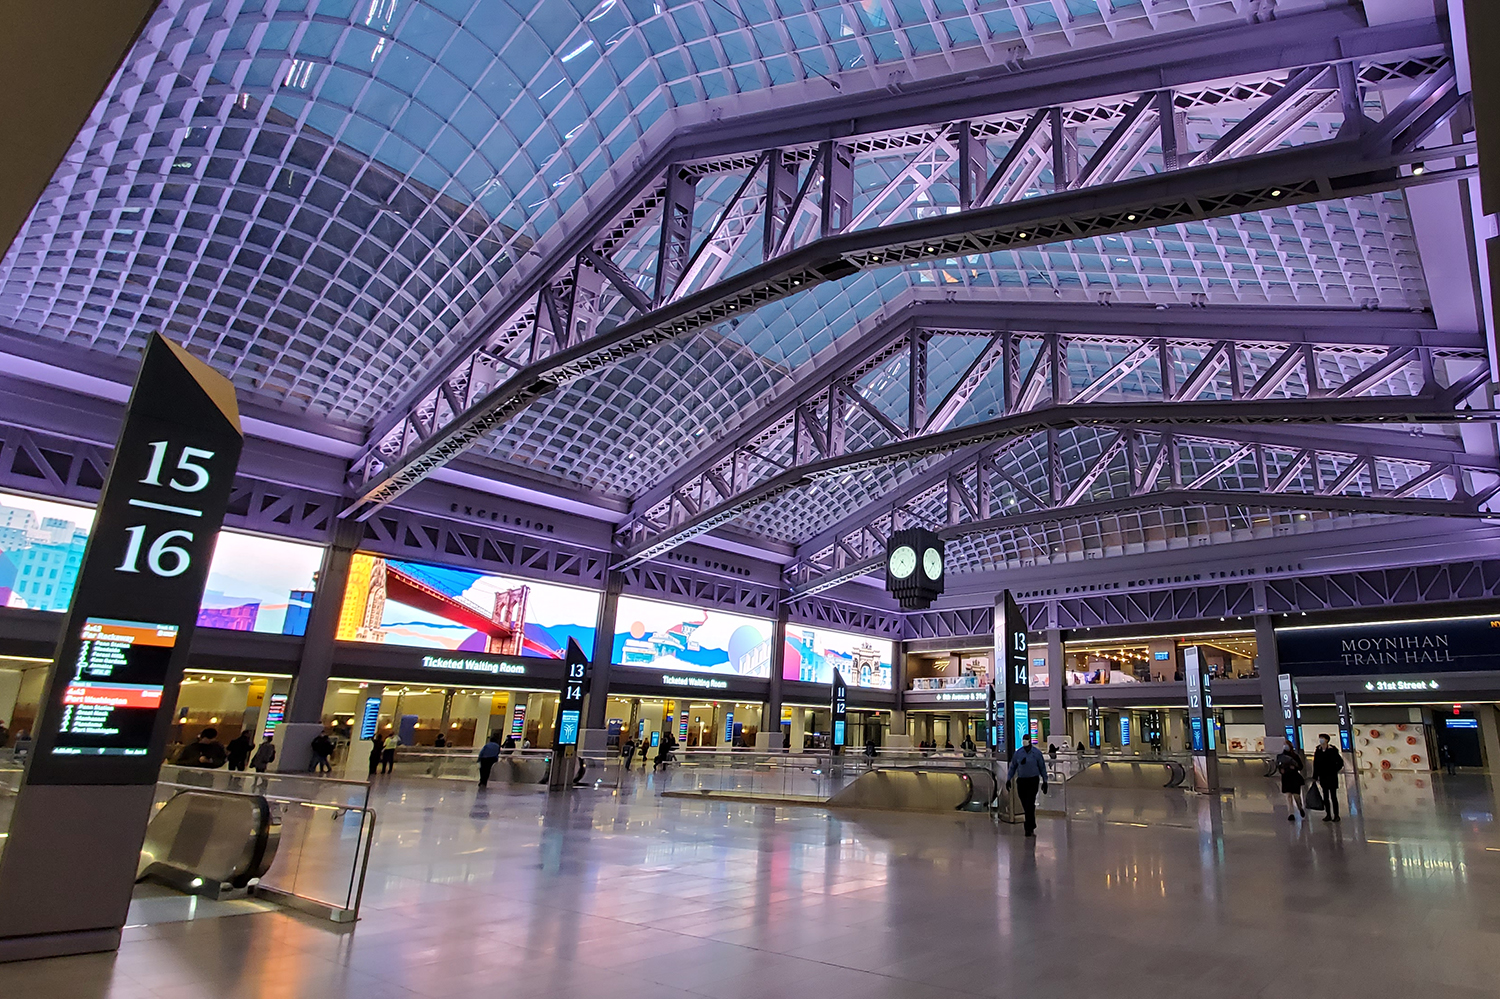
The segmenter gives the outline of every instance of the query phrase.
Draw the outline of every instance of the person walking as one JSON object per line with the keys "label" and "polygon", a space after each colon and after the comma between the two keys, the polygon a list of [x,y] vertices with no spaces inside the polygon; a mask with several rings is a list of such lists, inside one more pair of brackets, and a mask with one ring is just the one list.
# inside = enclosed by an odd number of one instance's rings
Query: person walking
{"label": "person walking", "polygon": [[321,732],[311,740],[311,748],[313,759],[311,768],[312,772],[322,774],[330,773],[332,769],[329,759],[334,749],[334,745],[326,732]]}
{"label": "person walking", "polygon": [[963,754],[967,758],[974,758],[977,754],[977,747],[971,736],[966,733],[960,744]]}
{"label": "person walking", "polygon": [[1440,762],[1448,775],[1456,775],[1456,768],[1451,750],[1446,740],[1440,740],[1438,743],[1438,753]]}
{"label": "person walking", "polygon": [[1032,743],[1031,734],[1023,734],[1023,745],[1010,760],[1006,784],[1007,789],[1015,782],[1024,812],[1024,836],[1033,838],[1036,825],[1035,808],[1038,789],[1045,794],[1048,786],[1048,772],[1046,758]]}
{"label": "person walking", "polygon": [[636,749],[636,741],[634,737],[630,735],[621,747],[620,753],[622,761],[622,766],[626,771],[631,767]]}
{"label": "person walking", "polygon": [[493,768],[500,755],[500,744],[497,736],[492,735],[480,750],[478,755],[479,777],[479,787],[482,789],[486,788]]}
{"label": "person walking", "polygon": [[671,761],[672,748],[674,741],[670,731],[662,730],[658,745],[658,752],[654,763],[653,770],[665,770]]}
{"label": "person walking", "polygon": [[1306,820],[1306,811],[1302,796],[1302,792],[1305,782],[1304,774],[1305,766],[1301,753],[1287,739],[1284,749],[1276,758],[1277,770],[1281,778],[1281,791],[1285,795],[1290,812],[1286,820],[1294,821],[1299,817]]}
{"label": "person walking", "polygon": [[384,742],[380,758],[381,774],[389,774],[393,771],[396,755],[396,748],[403,744],[400,736],[393,732]]}
{"label": "person walking", "polygon": [[1339,789],[1340,775],[1344,767],[1344,760],[1341,751],[1332,746],[1330,738],[1326,733],[1319,736],[1319,743],[1314,753],[1312,769],[1314,778],[1322,790],[1326,803],[1324,821],[1339,822],[1340,818],[1337,793]]}
{"label": "person walking", "polygon": [[250,766],[258,773],[264,774],[270,765],[276,758],[276,749],[273,743],[273,736],[265,735],[261,744],[256,749],[250,760]]}
{"label": "person walking", "polygon": [[375,776],[383,756],[384,746],[386,739],[384,735],[377,733],[371,741],[371,748],[369,756],[369,768],[368,772],[370,777]]}
{"label": "person walking", "polygon": [[176,761],[177,766],[182,766],[215,769],[224,766],[227,756],[224,746],[217,741],[217,729],[210,727],[202,730],[195,742],[186,746]]}
{"label": "person walking", "polygon": [[247,762],[254,748],[250,734],[243,730],[226,746],[227,766],[228,770],[241,772],[245,771]]}

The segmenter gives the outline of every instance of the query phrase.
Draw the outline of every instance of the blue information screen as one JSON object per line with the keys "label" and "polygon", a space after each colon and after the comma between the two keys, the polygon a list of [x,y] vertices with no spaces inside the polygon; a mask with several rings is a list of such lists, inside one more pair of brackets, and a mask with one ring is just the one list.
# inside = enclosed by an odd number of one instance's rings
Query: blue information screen
{"label": "blue information screen", "polygon": [[1192,752],[1201,753],[1205,751],[1205,746],[1203,726],[1203,720],[1198,717],[1190,717],[1190,726],[1191,748]]}
{"label": "blue information screen", "polygon": [[564,745],[576,745],[578,740],[580,716],[580,712],[575,710],[568,710],[561,713],[559,733],[559,742]]}
{"label": "blue information screen", "polygon": [[732,742],[734,725],[734,717],[733,712],[728,712],[725,717],[724,742],[727,745]]}
{"label": "blue information screen", "polygon": [[365,699],[361,720],[360,739],[364,741],[373,740],[377,732],[378,721],[381,703],[381,697],[369,697]]}
{"label": "blue information screen", "polygon": [[845,722],[841,720],[834,722],[833,730],[833,743],[836,747],[845,745]]}
{"label": "blue information screen", "polygon": [[1353,752],[1352,736],[1352,732],[1346,729],[1341,729],[1340,734],[1340,742],[1342,750],[1346,752]]}
{"label": "blue information screen", "polygon": [[1120,722],[1121,742],[1122,746],[1126,746],[1130,745],[1131,739],[1131,728],[1129,716],[1121,715]]}
{"label": "blue information screen", "polygon": [[1019,749],[1022,744],[1023,736],[1030,733],[1029,703],[1024,701],[1017,701],[1014,706],[1014,728],[1012,749]]}
{"label": "blue information screen", "polygon": [[1451,718],[1446,720],[1445,727],[1451,729],[1478,729],[1479,725],[1477,719],[1471,718]]}

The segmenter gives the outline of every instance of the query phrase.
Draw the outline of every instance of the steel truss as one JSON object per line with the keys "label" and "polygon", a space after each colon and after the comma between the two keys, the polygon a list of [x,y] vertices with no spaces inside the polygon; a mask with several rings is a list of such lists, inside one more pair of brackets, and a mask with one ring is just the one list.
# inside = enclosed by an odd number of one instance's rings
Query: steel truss
{"label": "steel truss", "polygon": [[[1100,98],[1000,115],[669,165],[661,182],[591,235],[571,258],[557,261],[527,300],[510,302],[478,346],[445,368],[447,375],[377,433],[351,467],[351,486],[358,498],[344,515],[367,515],[549,392],[615,361],[862,270],[938,262],[960,271],[986,254],[1398,189],[1456,174],[1404,175],[1403,164],[1470,153],[1468,146],[1416,153],[1426,134],[1464,104],[1446,60],[1362,58],[1301,68],[1282,80],[1269,75]],[[1203,149],[1184,132],[1184,115],[1208,108],[1243,112]],[[1377,123],[1365,117],[1364,92],[1417,80],[1413,93]],[[728,177],[731,185],[720,200],[700,206],[698,191]]]}
{"label": "steel truss", "polygon": [[[1175,585],[1141,591],[1020,601],[1022,611],[1032,632],[1130,625],[1157,625],[1225,619],[1246,619],[1259,614],[1292,614],[1490,600],[1500,596],[1500,560],[1472,560],[1424,566],[1364,570],[1252,581]],[[934,639],[992,638],[993,607],[916,611],[905,616],[907,640]]]}
{"label": "steel truss", "polygon": [[[603,587],[608,553],[548,539],[544,541],[475,524],[444,519],[416,511],[389,509],[363,523],[356,545],[379,554],[540,578],[562,583]],[[112,456],[111,445],[47,433],[0,421],[0,487],[91,505],[97,502]],[[340,496],[240,474],[236,476],[225,521],[227,527],[324,544],[334,539]]]}
{"label": "steel truss", "polygon": [[[1384,511],[1473,514],[1488,494],[1464,472],[1488,472],[1493,463],[1454,452],[1413,447],[1408,433],[1324,425],[1312,435],[1287,423],[1447,422],[1481,416],[1454,408],[1484,380],[1483,347],[1475,337],[1399,328],[1350,329],[1357,312],[1319,316],[1337,327],[1173,330],[1157,335],[1034,333],[971,329],[966,333],[982,342],[965,369],[939,385],[927,380],[925,355],[934,339],[964,331],[905,314],[869,332],[859,343],[864,353],[843,353],[720,447],[636,503],[624,530],[628,563],[645,560],[815,482],[839,481],[837,489],[816,492],[800,509],[778,503],[757,527],[772,536],[816,511],[854,509],[843,522],[806,536],[781,537],[799,543],[799,560],[823,558],[794,568],[795,582],[869,558],[890,530],[872,527],[879,518],[954,525],[1066,510],[1104,499],[1146,501],[1227,487],[1275,507],[1319,501],[1326,510],[1380,501]],[[950,494],[941,512],[908,507],[939,488]],[[869,469],[894,469],[883,481],[867,482],[850,474]],[[1128,328],[1142,313],[1124,312],[1119,325]],[[936,455],[949,455],[941,463],[911,464]],[[966,426],[950,426],[959,412],[968,416]],[[1192,432],[1163,427],[1202,424]]]}

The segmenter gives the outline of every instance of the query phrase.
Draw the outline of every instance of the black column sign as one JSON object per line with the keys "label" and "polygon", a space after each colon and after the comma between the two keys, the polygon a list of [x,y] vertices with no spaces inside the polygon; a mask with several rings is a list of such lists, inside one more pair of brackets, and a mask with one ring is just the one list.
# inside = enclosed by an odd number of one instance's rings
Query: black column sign
{"label": "black column sign", "polygon": [[1211,681],[1201,649],[1196,645],[1182,649],[1188,707],[1189,745],[1193,766],[1193,786],[1198,793],[1212,793],[1219,789],[1215,719],[1211,689]]}
{"label": "black column sign", "polygon": [[128,907],[136,863],[212,554],[226,508],[243,441],[233,386],[213,370],[161,336],[152,336],[137,378],[44,693],[34,743],[0,864],[0,959],[8,953],[59,953],[114,947]]}
{"label": "black column sign", "polygon": [[1335,695],[1335,703],[1340,736],[1340,748],[1342,752],[1352,754],[1354,750],[1354,737],[1352,716],[1346,691],[1337,691]]}
{"label": "black column sign", "polygon": [[554,789],[566,788],[570,783],[575,770],[574,761],[580,736],[582,714],[587,684],[589,660],[575,640],[570,637],[565,654],[566,672],[560,694],[553,744],[553,763],[548,786]]}
{"label": "black column sign", "polygon": [[1004,744],[1003,713],[1003,703],[997,695],[995,683],[992,678],[986,690],[986,700],[985,715],[987,732],[986,741],[992,756],[1000,754]]}
{"label": "black column sign", "polygon": [[847,685],[838,669],[834,669],[832,681],[831,715],[832,731],[832,751],[835,755],[840,754],[847,743]]}
{"label": "black column sign", "polygon": [[1003,703],[1000,713],[1000,736],[997,746],[1002,757],[1008,759],[1021,745],[1022,737],[1030,731],[1029,700],[1029,650],[1026,623],[1010,591],[1005,590],[997,605],[995,662],[1002,686],[996,692],[997,698],[1003,693]]}

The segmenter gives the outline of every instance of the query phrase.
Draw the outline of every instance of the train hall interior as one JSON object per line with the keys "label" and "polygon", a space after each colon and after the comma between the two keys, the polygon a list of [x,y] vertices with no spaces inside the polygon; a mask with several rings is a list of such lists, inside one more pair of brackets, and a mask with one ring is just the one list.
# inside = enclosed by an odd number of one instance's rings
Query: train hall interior
{"label": "train hall interior", "polygon": [[1478,0],[20,0],[0,40],[0,995],[48,999],[542,997],[961,999],[1028,994],[1496,993],[1500,702],[1500,309],[1500,69],[1488,60],[1500,9]]}

